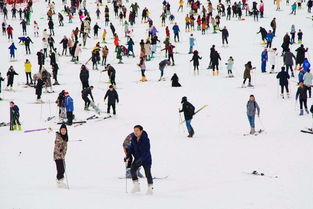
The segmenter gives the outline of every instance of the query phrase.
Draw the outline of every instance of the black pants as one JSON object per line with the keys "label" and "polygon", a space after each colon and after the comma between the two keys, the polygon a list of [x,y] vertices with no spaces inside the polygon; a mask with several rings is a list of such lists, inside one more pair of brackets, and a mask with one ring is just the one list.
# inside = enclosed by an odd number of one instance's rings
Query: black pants
{"label": "black pants", "polygon": [[311,86],[305,86],[309,94],[309,98],[311,98]]}
{"label": "black pants", "polygon": [[89,98],[87,97],[83,97],[83,99],[85,103],[85,107],[89,107],[89,106],[91,102]]}
{"label": "black pants", "polygon": [[72,125],[73,117],[73,112],[69,112],[65,113],[67,114],[67,125]]}
{"label": "black pants", "polygon": [[[153,179],[151,173],[151,167],[147,166],[143,166],[145,173],[145,175],[147,179],[148,184],[153,184]],[[140,166],[136,166],[134,162],[131,166],[131,172],[132,180],[134,181],[138,180],[137,171]]]}
{"label": "black pants", "polygon": [[110,76],[110,81],[112,85],[116,85],[115,79],[115,75],[111,75],[113,76]]}
{"label": "black pants", "polygon": [[89,82],[88,81],[86,82],[82,82],[82,88],[84,89],[88,87],[89,87]]}
{"label": "black pants", "polygon": [[306,110],[307,108],[307,98],[303,99],[300,98],[299,100],[300,104],[300,110],[304,109],[303,108],[303,104]]}
{"label": "black pants", "polygon": [[281,85],[281,94],[285,93],[284,92],[284,86],[285,88],[287,93],[289,93],[288,85]]}
{"label": "black pants", "polygon": [[168,61],[172,60],[172,64],[174,64],[175,63],[173,54],[169,54],[168,57]]}
{"label": "black pants", "polygon": [[222,37],[222,43],[223,45],[225,41],[227,45],[228,43],[227,37]]}
{"label": "black pants", "polygon": [[12,79],[8,79],[7,86],[8,88],[9,86],[12,87],[13,85],[13,80]]}
{"label": "black pants", "polygon": [[212,65],[212,69],[214,72],[216,68],[217,72],[219,70],[218,66],[219,65],[215,63],[213,64]]}
{"label": "black pants", "polygon": [[31,54],[30,47],[29,45],[25,45],[26,50],[26,54]]}
{"label": "black pants", "polygon": [[272,42],[267,42],[267,48],[271,48],[272,46]]}
{"label": "black pants", "polygon": [[28,83],[29,85],[29,78],[30,80],[31,85],[33,83],[31,75],[31,72],[26,72],[27,85]]}
{"label": "black pants", "polygon": [[176,37],[178,40],[179,43],[179,34],[177,33],[178,34],[174,34],[174,40],[176,43]]}
{"label": "black pants", "polygon": [[[249,85],[251,82],[251,77],[249,77],[248,79],[249,81]],[[244,85],[245,83],[247,78],[245,78],[243,82]]]}
{"label": "black pants", "polygon": [[64,177],[65,170],[64,165],[64,160],[62,159],[57,159],[59,160],[55,160],[56,164],[57,172],[57,176],[56,176],[58,180],[63,179]]}
{"label": "black pants", "polygon": [[41,99],[41,93],[39,94],[37,94],[37,100]]}
{"label": "black pants", "polygon": [[111,105],[113,110],[113,115],[116,115],[116,107],[115,109],[116,105],[114,104],[108,104],[107,111],[107,113],[111,113],[110,112]]}

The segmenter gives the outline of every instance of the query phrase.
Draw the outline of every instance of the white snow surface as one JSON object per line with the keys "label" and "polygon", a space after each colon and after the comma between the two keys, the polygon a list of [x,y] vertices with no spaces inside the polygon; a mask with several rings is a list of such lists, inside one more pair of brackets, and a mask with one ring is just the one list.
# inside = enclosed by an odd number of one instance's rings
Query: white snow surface
{"label": "white snow surface", "polygon": [[[308,57],[311,61],[313,27],[306,9],[298,10],[297,16],[289,15],[291,7],[282,2],[282,11],[276,11],[272,0],[265,0],[265,18],[256,23],[250,16],[244,21],[222,19],[221,26],[227,25],[230,34],[229,47],[222,48],[220,33],[214,35],[211,28],[204,36],[199,31],[193,32],[197,41],[196,48],[203,58],[200,62],[200,75],[194,75],[188,52],[189,45],[188,41],[189,33],[184,33],[184,20],[187,9],[182,13],[177,13],[178,1],[171,0],[172,10],[181,29],[181,43],[174,43],[179,54],[175,54],[176,66],[165,69],[166,81],[157,82],[159,75],[158,64],[164,57],[164,53],[158,53],[156,58],[146,64],[148,82],[140,83],[139,61],[137,57],[124,58],[125,64],[117,64],[111,31],[107,27],[110,53],[108,60],[117,70],[117,89],[120,99],[116,118],[100,121],[88,121],[85,125],[77,127],[69,127],[69,140],[84,140],[69,142],[66,158],[67,172],[70,190],[57,188],[55,179],[56,171],[53,155],[55,132],[60,127],[53,121],[45,123],[46,117],[57,114],[57,107],[54,102],[59,92],[64,89],[69,92],[74,100],[75,109],[74,113],[78,119],[85,119],[95,112],[84,112],[79,75],[81,65],[70,62],[70,57],[58,57],[60,86],[54,87],[55,94],[43,94],[42,98],[46,103],[42,105],[34,104],[36,99],[35,90],[17,85],[26,81],[23,64],[26,58],[33,63],[33,74],[38,69],[36,53],[41,47],[41,38],[34,38],[32,24],[27,31],[34,42],[31,46],[32,54],[26,56],[24,47],[17,44],[17,38],[22,33],[19,21],[9,19],[8,23],[14,26],[14,38],[17,48],[17,62],[9,62],[8,49],[9,44],[5,36],[0,36],[1,54],[1,72],[3,77],[11,64],[19,74],[15,80],[14,88],[16,92],[3,91],[2,96],[6,100],[0,102],[0,121],[9,122],[9,101],[13,100],[20,108],[23,130],[51,127],[55,130],[50,133],[46,131],[30,133],[10,132],[7,127],[0,127],[0,209],[98,209],[102,208],[115,209],[133,208],[226,209],[313,209],[313,171],[312,156],[313,142],[312,135],[299,133],[302,128],[311,126],[312,117],[309,115],[299,116],[299,105],[295,102],[296,78],[290,80],[291,99],[280,99],[276,74],[261,74],[261,53],[264,47],[260,45],[260,35],[255,35],[261,25],[270,30],[270,22],[274,16],[277,20],[277,35],[273,42],[273,47],[277,47],[280,54],[283,35],[290,30],[291,24],[295,24],[297,30],[301,28],[304,33],[303,44],[309,48]],[[122,142],[136,124],[141,124],[149,135],[153,160],[152,173],[156,177],[169,176],[164,180],[154,180],[154,196],[145,196],[147,184],[145,179],[140,180],[142,192],[136,195],[125,192],[125,180],[117,179],[125,174],[124,157]],[[198,109],[207,103],[208,107],[194,117],[192,124],[196,133],[194,139],[188,139],[185,126],[179,124],[178,110],[182,96],[187,96],[189,101]],[[250,94],[254,94],[261,109],[261,121],[256,118],[257,129],[265,129],[266,133],[256,136],[242,136],[250,131],[246,115],[246,103]],[[108,87],[106,74],[91,70],[92,66],[90,61],[90,84],[95,86],[94,97],[102,110],[106,109],[103,97]],[[160,24],[161,1],[149,0],[138,0],[141,10],[145,5],[150,9],[152,18],[159,32],[159,37],[162,42],[165,36],[165,28]],[[209,60],[209,49],[214,43],[222,58],[220,75],[213,77],[211,70],[206,70]],[[47,27],[46,14],[48,5],[42,0],[34,4],[33,20],[39,22],[41,36],[42,30]],[[55,41],[59,42],[64,35],[70,36],[71,30],[79,26],[79,19],[75,16],[73,24],[69,24],[65,16],[65,27],[58,27],[57,17],[53,16],[56,27]],[[255,89],[241,89],[244,64],[250,60],[256,69],[251,76]],[[141,23],[139,17],[134,28],[135,53],[139,56],[139,41],[146,38],[147,24]],[[88,0],[87,7],[91,14],[92,26],[97,22],[104,28],[104,7],[101,7],[101,20],[96,20],[96,3]],[[101,39],[102,28],[99,33],[99,39],[90,38],[80,58],[84,63],[90,57],[92,47]],[[233,79],[225,78],[227,72],[225,64],[229,56],[233,56],[235,60]],[[123,33],[123,28],[113,16],[112,4],[110,7],[110,17],[116,28],[122,44],[126,42]],[[174,72],[178,74],[182,88],[172,88],[169,80]],[[276,178],[248,175],[253,169]],[[56,0],[56,11],[62,11],[63,5]],[[279,55],[277,71],[283,62]],[[128,180],[128,192],[131,188],[132,182]],[[45,66],[51,71],[48,59]],[[308,106],[312,105],[312,99],[308,99]],[[293,52],[298,45],[290,46]],[[57,48],[61,51],[61,45],[56,43]],[[215,7],[218,0],[213,0]]]}

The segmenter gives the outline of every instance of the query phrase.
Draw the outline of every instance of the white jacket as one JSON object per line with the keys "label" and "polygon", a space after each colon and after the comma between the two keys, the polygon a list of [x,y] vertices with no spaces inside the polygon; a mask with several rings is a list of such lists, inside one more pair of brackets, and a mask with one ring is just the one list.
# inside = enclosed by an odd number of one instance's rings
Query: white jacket
{"label": "white jacket", "polygon": [[304,82],[303,82],[305,86],[309,86],[308,87],[312,85],[312,81],[313,77],[311,73],[307,72],[304,74],[303,80],[304,78]]}
{"label": "white jacket", "polygon": [[276,65],[276,59],[278,54],[276,50],[276,53],[274,50],[270,50],[269,53],[269,64],[272,65]]}

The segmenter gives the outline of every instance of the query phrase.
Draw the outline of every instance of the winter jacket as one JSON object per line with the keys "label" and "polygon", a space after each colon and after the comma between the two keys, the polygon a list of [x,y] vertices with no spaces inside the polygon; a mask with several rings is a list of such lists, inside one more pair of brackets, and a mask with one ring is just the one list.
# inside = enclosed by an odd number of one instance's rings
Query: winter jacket
{"label": "winter jacket", "polygon": [[82,51],[80,47],[80,46],[77,45],[75,51],[74,56],[76,57],[80,56],[79,55]]}
{"label": "winter jacket", "polygon": [[247,79],[251,78],[251,74],[250,73],[252,69],[253,69],[251,65],[245,64],[245,69],[243,79]]}
{"label": "winter jacket", "polygon": [[304,86],[303,88],[299,87],[298,88],[298,89],[296,93],[296,101],[298,98],[303,99],[307,99],[307,90]]}
{"label": "winter jacket", "polygon": [[37,55],[38,65],[44,65],[45,57],[44,59],[44,54],[40,52],[37,52]]}
{"label": "winter jacket", "polygon": [[222,37],[224,38],[228,38],[229,34],[227,29],[224,29],[220,30],[222,33]]}
{"label": "winter jacket", "polygon": [[164,70],[164,69],[166,65],[170,65],[170,61],[169,61],[166,59],[162,61],[159,63],[159,68],[160,70]]}
{"label": "winter jacket", "polygon": [[195,108],[192,104],[187,101],[185,101],[182,106],[182,110],[180,110],[180,112],[184,112],[184,116],[186,121],[189,120],[191,120],[193,117]]}
{"label": "winter jacket", "polygon": [[135,137],[134,133],[132,133],[128,135],[125,139],[123,143],[123,147],[125,151],[126,155],[127,154],[131,146],[131,142],[133,137]]}
{"label": "winter jacket", "polygon": [[28,73],[32,72],[32,64],[29,62],[25,63],[24,64],[25,72]]}
{"label": "winter jacket", "polygon": [[127,158],[129,158],[132,154],[135,158],[133,163],[137,163],[143,166],[151,167],[152,161],[152,159],[150,149],[150,141],[148,137],[148,135],[144,130],[139,140],[137,142],[137,137],[135,136],[133,136],[131,141],[131,145],[127,154]]}
{"label": "winter jacket", "polygon": [[69,112],[73,112],[74,110],[73,99],[68,95],[66,96],[65,97],[65,104],[64,102],[66,109],[66,111]]}
{"label": "winter jacket", "polygon": [[247,103],[246,108],[247,106],[247,115],[250,116],[255,116],[257,110],[257,112],[258,116],[260,113],[260,109],[257,102],[255,101],[250,101],[250,99]]}
{"label": "winter jacket", "polygon": [[60,133],[58,132],[56,132],[56,136],[54,150],[53,156],[54,154],[54,160],[66,159],[65,158],[65,157],[67,150],[67,142],[62,138]]}
{"label": "winter jacket", "polygon": [[179,83],[179,79],[177,75],[175,74],[174,74],[171,79],[172,83],[172,87],[181,87],[181,84]]}
{"label": "winter jacket", "polygon": [[313,77],[312,73],[308,72],[307,71],[304,75],[303,80],[304,85],[308,87],[310,87],[312,85],[312,81]]}
{"label": "winter jacket", "polygon": [[118,94],[114,88],[112,91],[110,90],[107,91],[105,95],[104,99],[105,101],[107,97],[108,99],[108,104],[111,105],[119,102]]}
{"label": "winter jacket", "polygon": [[261,61],[263,62],[267,62],[268,58],[268,52],[267,51],[263,51],[261,55]]}
{"label": "winter jacket", "polygon": [[303,68],[305,72],[309,69],[310,69],[310,65],[311,66],[308,60],[306,60],[308,59],[304,60],[302,64],[302,68]]}
{"label": "winter jacket", "polygon": [[267,33],[266,38],[267,42],[271,42],[270,43],[272,42],[275,35],[272,33]]}
{"label": "winter jacket", "polygon": [[305,52],[308,50],[303,48],[305,47],[300,47],[296,49],[297,54],[296,55],[296,63],[301,64],[303,63],[305,56]]}
{"label": "winter jacket", "polygon": [[14,77],[15,75],[19,75],[13,70],[9,70],[7,73],[8,81],[13,83]]}
{"label": "winter jacket", "polygon": [[189,44],[191,47],[195,45],[195,38],[191,37],[189,39]]}
{"label": "winter jacket", "polygon": [[233,61],[230,59],[229,58],[227,65],[227,70],[232,70],[234,63],[234,61]]}
{"label": "winter jacket", "polygon": [[294,64],[293,59],[296,59],[293,53],[291,52],[287,52],[284,54],[283,61],[284,59],[284,64],[287,65],[291,65],[292,66]]}
{"label": "winter jacket", "polygon": [[131,40],[130,39],[127,43],[128,49],[128,51],[133,51],[134,42]]}
{"label": "winter jacket", "polygon": [[288,83],[288,79],[290,79],[290,78],[289,74],[285,71],[282,71],[278,73],[276,77],[278,80],[279,78],[279,84],[282,86],[286,85],[287,87]]}
{"label": "winter jacket", "polygon": [[192,59],[191,58],[190,62],[193,61],[193,65],[195,66],[199,66],[199,59],[201,59],[203,58],[199,56],[198,53],[194,53]]}
{"label": "winter jacket", "polygon": [[92,100],[94,100],[93,97],[92,92],[90,87],[87,88],[86,87],[83,91],[82,89],[82,98],[87,98],[90,94],[90,98],[91,96]]}
{"label": "winter jacket", "polygon": [[85,70],[81,70],[80,74],[80,78],[81,82],[88,82],[89,78],[89,72],[86,68]]}
{"label": "winter jacket", "polygon": [[218,65],[219,64],[219,60],[221,60],[219,53],[216,51],[214,51],[211,56],[212,65]]}
{"label": "winter jacket", "polygon": [[174,34],[178,34],[180,31],[179,26],[178,25],[174,25],[172,29],[173,29]]}
{"label": "winter jacket", "polygon": [[276,65],[276,58],[278,54],[278,53],[273,50],[270,50],[269,53],[269,64],[272,65]]}
{"label": "winter jacket", "polygon": [[14,54],[16,49],[17,49],[14,44],[13,42],[8,49],[10,50],[10,54]]}

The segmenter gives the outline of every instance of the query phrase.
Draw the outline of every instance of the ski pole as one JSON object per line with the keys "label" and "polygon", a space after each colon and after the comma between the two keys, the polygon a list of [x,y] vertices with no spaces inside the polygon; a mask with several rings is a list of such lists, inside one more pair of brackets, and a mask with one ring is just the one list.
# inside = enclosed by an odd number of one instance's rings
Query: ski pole
{"label": "ski pole", "polygon": [[70,189],[69,186],[67,174],[66,169],[65,159],[63,159],[64,171],[66,172],[64,172],[66,180],[66,182],[68,190]]}
{"label": "ski pole", "polygon": [[265,131],[265,128],[262,121],[260,117],[258,117],[259,119],[260,124],[262,129]]}

